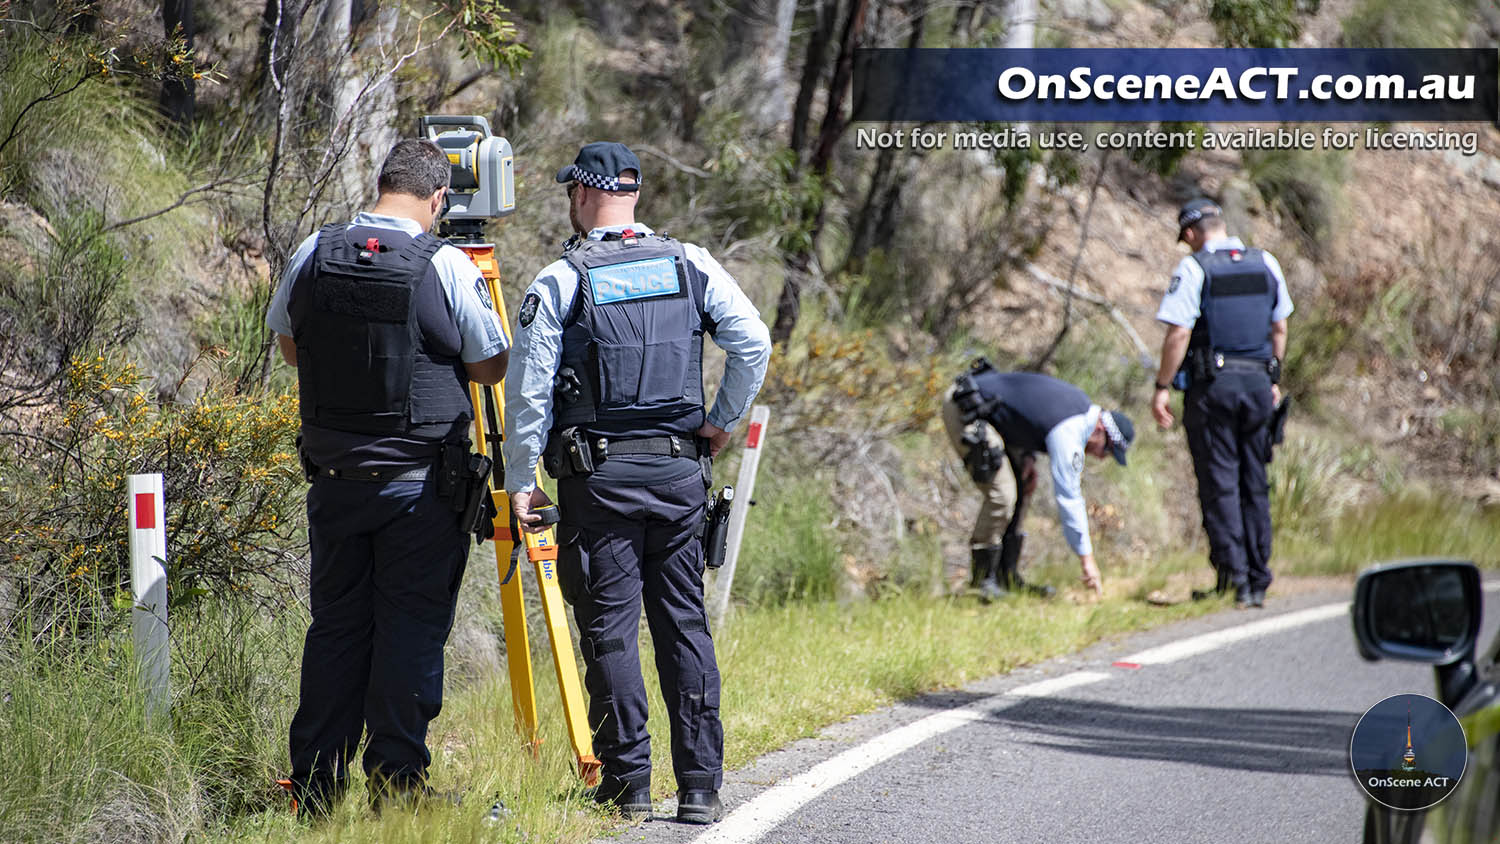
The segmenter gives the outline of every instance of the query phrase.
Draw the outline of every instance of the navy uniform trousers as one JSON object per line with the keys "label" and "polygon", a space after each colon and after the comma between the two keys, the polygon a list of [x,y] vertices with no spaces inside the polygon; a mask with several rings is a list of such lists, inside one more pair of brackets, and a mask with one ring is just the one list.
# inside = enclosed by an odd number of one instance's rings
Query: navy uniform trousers
{"label": "navy uniform trousers", "polygon": [[289,730],[294,789],[303,798],[331,797],[342,790],[350,760],[365,730],[370,734],[363,760],[365,771],[402,785],[424,778],[431,758],[425,743],[428,725],[440,712],[444,669],[443,649],[453,622],[456,598],[466,564],[469,542],[447,500],[438,500],[431,472],[425,481],[372,482],[318,477],[307,497],[311,551],[310,599],[312,618],[303,655],[299,706]]}
{"label": "navy uniform trousers", "polygon": [[1272,580],[1269,564],[1272,547],[1272,529],[1269,505],[1267,467],[1271,454],[1271,433],[1268,423],[1273,411],[1270,381],[1263,364],[1230,360],[1213,381],[1190,387],[1186,396],[1183,422],[1196,476],[1202,521],[1209,540],[1210,560],[1222,582],[1232,588],[1247,585],[1253,590],[1264,590]]}
{"label": "navy uniform trousers", "polygon": [[716,790],[721,786],[723,730],[719,715],[720,680],[704,607],[702,543],[698,535],[706,509],[706,488],[701,470],[682,475],[683,459],[658,458],[656,464],[630,483],[608,477],[616,467],[606,463],[596,475],[563,479],[558,484],[561,514],[559,581],[579,628],[595,753],[603,763],[602,793],[614,794],[649,786],[651,768],[646,696],[638,648],[639,616],[644,605],[671,734],[671,758],[680,790]]}

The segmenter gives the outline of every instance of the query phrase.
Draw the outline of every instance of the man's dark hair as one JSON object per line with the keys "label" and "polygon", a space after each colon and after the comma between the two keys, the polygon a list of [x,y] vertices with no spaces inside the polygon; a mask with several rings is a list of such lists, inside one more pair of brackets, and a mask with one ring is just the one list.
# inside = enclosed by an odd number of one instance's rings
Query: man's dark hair
{"label": "man's dark hair", "polygon": [[451,169],[447,155],[435,144],[430,141],[421,139],[405,139],[398,142],[386,157],[379,174],[378,189],[380,194],[399,193],[422,198],[429,197],[440,188],[448,187],[450,183]]}

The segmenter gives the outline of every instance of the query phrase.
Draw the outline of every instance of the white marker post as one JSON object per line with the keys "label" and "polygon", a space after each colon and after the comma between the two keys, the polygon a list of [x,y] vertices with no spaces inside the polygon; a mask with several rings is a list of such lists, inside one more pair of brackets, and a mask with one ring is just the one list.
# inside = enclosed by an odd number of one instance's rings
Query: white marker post
{"label": "white marker post", "polygon": [[753,495],[755,482],[769,418],[769,407],[753,406],[746,435],[745,450],[740,466],[731,508],[727,539],[727,551],[724,565],[714,578],[715,590],[711,615],[715,627],[721,626],[727,610],[740,548]]}
{"label": "white marker post", "polygon": [[169,658],[165,556],[165,538],[163,483],[162,474],[130,475],[128,479],[128,513],[130,537],[131,578],[134,603],[132,623],[136,661],[145,697],[148,718],[165,714],[169,705]]}

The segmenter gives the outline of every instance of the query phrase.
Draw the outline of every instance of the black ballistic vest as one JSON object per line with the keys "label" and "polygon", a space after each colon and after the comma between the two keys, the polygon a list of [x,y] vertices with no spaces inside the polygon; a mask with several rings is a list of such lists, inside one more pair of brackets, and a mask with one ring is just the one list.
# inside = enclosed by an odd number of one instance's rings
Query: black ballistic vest
{"label": "black ballistic vest", "polygon": [[441,440],[459,423],[473,419],[467,376],[459,355],[462,343],[431,260],[443,241],[425,232],[415,237],[387,228],[333,224],[320,229],[315,250],[292,291],[289,307],[297,349],[300,411],[304,424],[355,434]]}
{"label": "black ballistic vest", "polygon": [[1199,316],[1192,330],[1189,349],[1207,348],[1223,356],[1267,360],[1273,356],[1270,335],[1271,318],[1278,298],[1278,285],[1265,260],[1262,250],[1251,248],[1196,252],[1193,256],[1205,273]]}
{"label": "black ballistic vest", "polygon": [[1075,385],[1044,374],[1027,372],[999,372],[990,370],[974,375],[975,382],[985,399],[993,401],[988,421],[1002,437],[1008,450],[1030,453],[1047,451],[1046,437],[1063,420],[1087,412],[1092,404],[1086,393]]}
{"label": "black ballistic vest", "polygon": [[554,397],[554,431],[576,426],[617,439],[692,434],[703,424],[702,347],[704,330],[712,330],[703,306],[707,278],[687,262],[680,242],[657,234],[623,238],[610,235],[606,240],[581,240],[562,256],[580,277],[573,307],[564,322],[561,367],[573,370],[572,389],[559,388]]}

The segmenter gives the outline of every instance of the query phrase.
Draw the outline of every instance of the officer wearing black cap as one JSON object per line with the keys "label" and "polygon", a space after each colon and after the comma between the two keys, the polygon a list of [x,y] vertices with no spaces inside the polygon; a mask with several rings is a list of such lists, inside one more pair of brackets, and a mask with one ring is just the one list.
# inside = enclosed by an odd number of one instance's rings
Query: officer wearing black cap
{"label": "officer wearing black cap", "polygon": [[1005,596],[1010,589],[1048,597],[1056,590],[1024,582],[1018,572],[1020,550],[1026,534],[1019,529],[1036,482],[1035,454],[1044,451],[1048,454],[1056,502],[1065,538],[1080,560],[1084,586],[1102,595],[1102,583],[1093,553],[1081,485],[1084,454],[1100,458],[1111,456],[1122,466],[1135,435],[1132,421],[1121,412],[1101,410],[1080,388],[1050,376],[1027,372],[999,373],[981,358],[946,391],[941,412],[949,437],[981,494],[981,507],[971,539],[972,583],[986,602]]}
{"label": "officer wearing black cap", "polygon": [[308,480],[311,620],[303,654],[299,705],[290,727],[293,794],[303,814],[324,814],[345,787],[348,763],[367,731],[364,765],[377,809],[383,799],[414,800],[428,794],[426,730],[441,709],[444,650],[469,544],[456,508],[464,505],[458,463],[467,463],[471,407],[468,382],[498,383],[507,365],[507,342],[479,271],[462,252],[428,233],[443,203],[451,171],[445,152],[426,140],[409,139],[396,144],[382,164],[375,207],[347,223],[330,224],[302,242],[283,275],[266,315],[286,361],[297,367],[301,421],[300,447]]}
{"label": "officer wearing black cap", "polygon": [[1293,308],[1279,263],[1268,251],[1247,247],[1237,238],[1228,236],[1221,209],[1210,199],[1198,198],[1183,206],[1178,216],[1179,237],[1193,252],[1178,264],[1156,317],[1167,326],[1152,404],[1153,414],[1162,429],[1170,428],[1174,418],[1168,406],[1171,385],[1185,386],[1183,421],[1197,481],[1198,495],[1216,581],[1212,590],[1194,591],[1195,600],[1233,591],[1237,607],[1262,607],[1272,574],[1269,568],[1272,546],[1267,470],[1272,444],[1270,419],[1282,400],[1279,385],[1287,338],[1287,319]]}
{"label": "officer wearing black cap", "polygon": [[[516,347],[506,379],[506,483],[518,522],[533,530],[541,518],[531,511],[548,500],[533,482],[538,459],[559,482],[559,581],[579,627],[595,752],[603,762],[603,777],[593,799],[635,817],[651,813],[651,758],[646,696],[637,647],[639,616],[644,603],[671,732],[671,756],[678,786],[678,821],[707,824],[721,818],[722,726],[719,714],[720,680],[703,601],[703,529],[712,455],[718,453],[760,389],[770,352],[769,331],[733,278],[704,249],[657,234],[634,218],[643,175],[639,159],[620,143],[591,143],[555,177],[568,188],[570,220],[577,234],[566,244],[562,258],[537,274],[517,311]],[[727,353],[725,372],[711,410],[704,407],[701,346],[706,333]]]}

